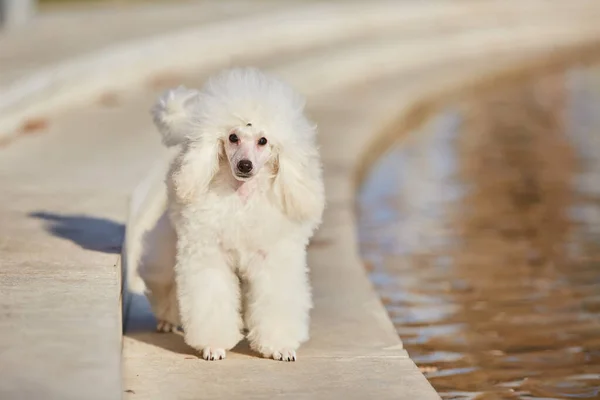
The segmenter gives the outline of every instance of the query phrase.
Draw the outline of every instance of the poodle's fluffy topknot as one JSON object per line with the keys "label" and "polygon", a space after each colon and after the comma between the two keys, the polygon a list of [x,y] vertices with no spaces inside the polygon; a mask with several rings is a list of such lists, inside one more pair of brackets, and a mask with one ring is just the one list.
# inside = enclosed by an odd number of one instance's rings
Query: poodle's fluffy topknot
{"label": "poodle's fluffy topknot", "polygon": [[[242,122],[259,124],[275,133],[281,143],[285,137],[291,146],[309,141],[314,137],[315,129],[304,116],[305,99],[284,82],[255,68],[236,68],[221,72],[208,80],[201,91],[187,89],[182,86],[164,93],[152,109],[153,119],[161,134],[163,143],[168,147],[177,145],[187,140],[198,140],[204,135],[216,134]],[[300,134],[303,138],[295,138],[295,134]]]}

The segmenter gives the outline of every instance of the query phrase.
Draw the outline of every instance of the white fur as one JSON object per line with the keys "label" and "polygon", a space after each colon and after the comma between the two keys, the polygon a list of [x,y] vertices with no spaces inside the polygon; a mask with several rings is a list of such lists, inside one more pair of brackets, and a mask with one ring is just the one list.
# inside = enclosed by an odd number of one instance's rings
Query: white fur
{"label": "white fur", "polygon": [[[162,330],[172,330],[173,325],[183,325],[185,342],[202,352],[204,359],[220,359],[241,340],[244,326],[248,331],[247,337],[252,348],[264,356],[280,360],[295,361],[297,348],[309,338],[309,314],[312,304],[306,259],[306,245],[321,221],[325,201],[320,160],[316,144],[316,129],[304,115],[304,100],[284,83],[255,69],[232,69],[211,78],[201,91],[178,88],[165,94],[152,109],[154,120],[167,146],[181,146],[167,176],[168,212],[146,236],[146,248],[151,249],[142,260],[141,274],[149,290],[148,294]],[[250,176],[237,176],[237,163],[242,159],[252,160],[254,167]],[[261,136],[269,140],[265,146],[258,145]],[[233,133],[239,140],[234,143],[228,139]]]}
{"label": "white fur", "polygon": [[152,109],[153,121],[158,128],[162,136],[164,146],[171,147],[183,142],[190,131],[190,125],[191,121],[188,117],[193,111],[195,104],[198,99],[199,92],[196,90],[190,90],[180,85],[180,87],[168,91],[162,96],[159,99]]}

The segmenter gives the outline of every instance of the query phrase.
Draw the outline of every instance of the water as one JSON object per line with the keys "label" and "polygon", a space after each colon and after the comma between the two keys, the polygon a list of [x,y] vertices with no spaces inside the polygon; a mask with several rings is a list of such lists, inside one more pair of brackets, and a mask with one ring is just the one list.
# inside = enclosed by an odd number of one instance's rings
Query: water
{"label": "water", "polygon": [[362,254],[375,285],[410,355],[444,399],[600,399],[600,67],[575,67],[567,71],[540,73],[536,78],[508,84],[448,106],[381,159],[368,176],[359,193],[359,233]]}

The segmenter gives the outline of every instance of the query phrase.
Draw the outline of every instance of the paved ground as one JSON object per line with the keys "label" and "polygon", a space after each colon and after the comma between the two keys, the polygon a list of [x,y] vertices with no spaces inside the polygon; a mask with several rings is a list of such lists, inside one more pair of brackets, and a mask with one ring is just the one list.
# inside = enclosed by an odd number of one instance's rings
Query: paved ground
{"label": "paved ground", "polygon": [[[49,399],[109,399],[121,397],[147,399],[215,397],[232,398],[386,398],[425,399],[438,397],[403,350],[401,344],[367,280],[356,251],[353,200],[356,173],[388,123],[419,100],[497,70],[509,69],[563,48],[594,41],[600,32],[597,22],[600,9],[594,2],[533,1],[523,5],[516,1],[500,15],[495,9],[460,2],[442,7],[459,9],[463,18],[424,19],[425,12],[410,14],[421,19],[410,29],[399,29],[372,34],[366,29],[363,38],[339,39],[335,46],[315,44],[288,54],[247,51],[243,59],[281,74],[309,96],[310,110],[320,127],[329,206],[324,224],[310,249],[316,300],[311,342],[301,349],[299,363],[283,364],[254,357],[242,348],[221,364],[199,361],[177,336],[145,332],[153,324],[141,297],[136,295],[126,323],[130,329],[124,339],[121,387],[121,360],[118,253],[127,216],[127,201],[132,189],[164,154],[146,111],[157,93],[157,85],[130,87],[100,101],[86,101],[55,113],[36,124],[39,128],[0,148],[0,242],[2,270],[0,285],[0,397],[8,399],[43,397]],[[177,80],[199,85],[208,68]],[[406,4],[389,2],[390,13],[401,13]],[[132,218],[131,239],[136,237],[139,219]]]}
{"label": "paved ground", "polygon": [[[292,7],[294,2],[286,1],[260,0],[256,1],[232,0],[224,2],[215,0],[203,0],[192,2],[184,2],[175,6],[167,4],[121,6],[117,8],[105,6],[89,6],[51,12],[42,12],[29,24],[18,29],[11,30],[0,36],[0,88],[35,71],[41,67],[51,65],[73,56],[119,44],[122,40],[132,40],[208,23],[217,23],[244,15],[281,10]],[[81,36],[72,32],[82,32],[82,26],[85,27],[83,41]]]}

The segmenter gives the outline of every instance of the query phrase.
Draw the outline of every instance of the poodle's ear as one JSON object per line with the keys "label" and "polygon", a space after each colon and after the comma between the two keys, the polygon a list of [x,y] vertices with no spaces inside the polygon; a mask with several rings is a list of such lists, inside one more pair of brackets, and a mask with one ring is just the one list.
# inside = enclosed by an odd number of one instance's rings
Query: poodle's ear
{"label": "poodle's ear", "polygon": [[216,135],[202,134],[198,121],[200,91],[181,86],[177,88],[169,90],[161,96],[151,110],[154,122],[162,137],[163,144],[168,147],[182,145],[179,154],[172,164],[169,174],[168,185],[171,193],[181,202],[190,202],[196,195],[206,192],[211,181],[219,168],[219,162],[222,146]]}
{"label": "poodle's ear", "polygon": [[321,163],[316,146],[310,145],[304,149],[296,148],[285,150],[279,149],[275,164],[274,191],[277,201],[283,212],[291,219],[304,222],[309,221],[315,224],[320,224],[325,203],[325,197]]}
{"label": "poodle's ear", "polygon": [[187,142],[181,152],[175,160],[171,168],[170,174],[170,189],[178,201],[183,203],[187,203],[191,201],[197,196],[207,192],[209,185],[219,168],[219,164],[222,151],[222,144],[217,138],[209,137],[202,137],[200,141]]}

